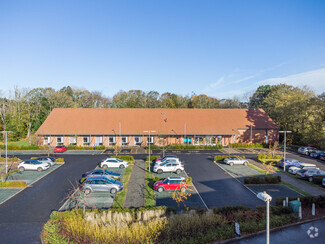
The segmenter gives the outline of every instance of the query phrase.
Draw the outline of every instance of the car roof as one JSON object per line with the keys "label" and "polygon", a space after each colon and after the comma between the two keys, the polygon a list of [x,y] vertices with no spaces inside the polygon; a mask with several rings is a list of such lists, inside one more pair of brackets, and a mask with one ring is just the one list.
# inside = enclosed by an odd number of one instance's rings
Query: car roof
{"label": "car roof", "polygon": [[103,176],[93,176],[95,177],[90,177],[85,180],[91,180],[89,179],[94,180],[96,179],[101,180],[107,180],[107,177]]}
{"label": "car roof", "polygon": [[182,177],[169,177],[166,179],[173,180],[183,180],[186,178]]}

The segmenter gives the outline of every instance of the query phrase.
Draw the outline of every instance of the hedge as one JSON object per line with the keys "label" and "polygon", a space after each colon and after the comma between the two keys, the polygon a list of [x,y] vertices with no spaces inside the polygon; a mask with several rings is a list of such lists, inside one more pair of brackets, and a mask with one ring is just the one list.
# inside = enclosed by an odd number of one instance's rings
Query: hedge
{"label": "hedge", "polygon": [[[221,149],[224,147],[221,145],[195,145],[177,144],[172,144],[168,145],[164,146],[166,147],[155,145],[150,145],[150,148],[152,150],[160,150],[164,149],[169,150],[196,150],[200,149],[213,150]],[[146,149],[148,149],[149,148],[147,145]]]}
{"label": "hedge", "polygon": [[[8,162],[18,162],[22,161],[22,160],[16,157],[10,158],[9,156],[7,159]],[[0,157],[0,162],[6,162],[6,158],[4,157]]]}
{"label": "hedge", "polygon": [[0,187],[25,187],[27,186],[26,182],[22,181],[0,181]]}
{"label": "hedge", "polygon": [[130,155],[121,155],[117,156],[111,156],[111,158],[116,158],[120,159],[129,163],[133,163],[134,161],[134,157]]}
{"label": "hedge", "polygon": [[[152,155],[151,154],[150,159],[152,162],[159,158],[161,158],[161,156],[157,155]],[[149,161],[149,156],[147,156],[146,159],[146,161]]]}
{"label": "hedge", "polygon": [[[306,196],[300,197],[300,201],[302,205],[302,206],[307,207],[311,207],[313,202],[314,204],[315,202],[315,206],[321,208],[325,208],[325,195],[321,195],[319,196]],[[287,199],[283,197],[281,198],[276,199],[276,205],[278,206],[282,206],[283,204],[283,200]],[[297,200],[297,197],[288,197],[289,201]]]}
{"label": "hedge", "polygon": [[263,143],[254,143],[250,144],[246,143],[232,143],[234,144],[229,144],[229,147],[232,148],[268,148],[269,146],[269,144]]}
{"label": "hedge", "polygon": [[214,157],[214,161],[221,161],[227,158],[232,157],[237,157],[241,159],[245,159],[245,156],[230,155],[218,155]]}
{"label": "hedge", "polygon": [[260,160],[268,159],[272,159],[279,160],[283,158],[283,156],[275,154],[276,155],[268,154],[258,154],[256,159],[262,161]]}
{"label": "hedge", "polygon": [[106,147],[102,145],[103,146],[80,146],[72,145],[68,145],[67,148],[67,150],[105,150],[106,148]]}
{"label": "hedge", "polygon": [[[42,147],[37,146],[39,145],[31,145],[27,146],[23,145],[7,145],[7,150],[40,150],[44,148]],[[1,150],[5,150],[5,145],[1,144],[0,147]]]}
{"label": "hedge", "polygon": [[264,176],[255,176],[247,178],[244,179],[244,184],[279,184],[281,181],[281,177],[279,176],[271,175],[268,175]]}

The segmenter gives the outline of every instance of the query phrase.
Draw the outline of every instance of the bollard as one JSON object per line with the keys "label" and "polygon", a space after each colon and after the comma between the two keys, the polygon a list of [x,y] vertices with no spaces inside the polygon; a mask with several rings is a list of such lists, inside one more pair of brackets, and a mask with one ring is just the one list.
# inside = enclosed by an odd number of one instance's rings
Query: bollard
{"label": "bollard", "polygon": [[299,219],[302,219],[302,209],[300,205],[299,208]]}
{"label": "bollard", "polygon": [[283,201],[283,207],[287,206],[286,205],[286,201],[284,199]]}
{"label": "bollard", "polygon": [[315,203],[312,203],[312,215],[315,216]]}
{"label": "bollard", "polygon": [[288,197],[286,197],[286,206],[288,206]]}

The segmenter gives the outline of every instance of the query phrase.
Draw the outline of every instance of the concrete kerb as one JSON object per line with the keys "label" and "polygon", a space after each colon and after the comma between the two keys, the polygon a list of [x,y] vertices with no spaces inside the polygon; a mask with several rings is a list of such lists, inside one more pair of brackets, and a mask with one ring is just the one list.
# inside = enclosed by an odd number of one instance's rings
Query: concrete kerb
{"label": "concrete kerb", "polygon": [[[270,229],[270,232],[274,232],[276,231],[283,230],[283,229],[295,226],[308,223],[311,222],[320,220],[325,219],[325,216],[324,216],[317,218],[313,219],[309,219],[304,221],[301,221],[294,223],[282,226]],[[240,237],[236,237],[231,239],[223,240],[225,241],[215,242],[216,243],[221,244],[230,243],[236,241],[242,240],[248,238],[254,237],[265,233],[266,231],[267,230],[263,230],[261,231],[260,231],[242,236]]]}
{"label": "concrete kerb", "polygon": [[43,178],[56,170],[61,167],[64,163],[60,163],[58,167],[54,170],[48,172],[39,178],[27,185],[28,186],[21,189],[21,190],[15,193],[5,200],[1,202],[0,201],[0,205],[4,203],[18,194],[22,191],[29,187],[31,187],[31,185],[37,182]]}

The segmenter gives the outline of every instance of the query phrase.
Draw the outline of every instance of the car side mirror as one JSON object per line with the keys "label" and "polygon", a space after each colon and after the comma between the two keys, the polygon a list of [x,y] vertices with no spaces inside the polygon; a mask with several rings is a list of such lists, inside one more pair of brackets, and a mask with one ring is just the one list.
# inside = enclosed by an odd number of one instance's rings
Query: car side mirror
{"label": "car side mirror", "polygon": [[168,182],[167,184],[169,185],[171,183]]}

